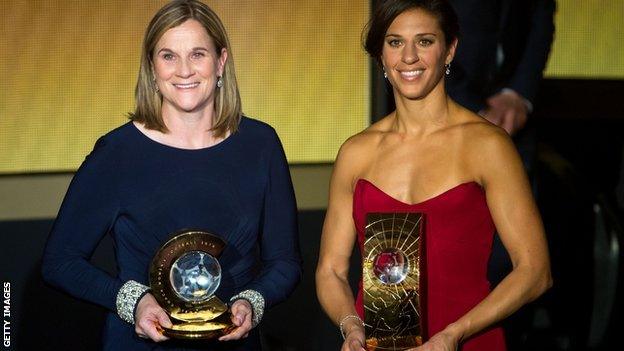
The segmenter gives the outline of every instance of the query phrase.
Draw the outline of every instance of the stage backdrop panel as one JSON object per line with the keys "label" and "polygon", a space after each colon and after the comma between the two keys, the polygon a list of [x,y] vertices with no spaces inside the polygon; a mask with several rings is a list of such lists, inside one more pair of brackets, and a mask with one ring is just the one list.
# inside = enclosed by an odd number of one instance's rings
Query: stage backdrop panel
{"label": "stage backdrop panel", "polygon": [[[127,121],[126,114],[133,110],[135,85],[143,33],[151,17],[167,1],[109,0],[94,1],[38,0],[4,0],[0,6],[5,20],[0,22],[0,69],[4,85],[0,92],[0,174],[76,170],[99,136]],[[361,31],[369,15],[369,1],[293,0],[241,1],[206,1],[221,17],[229,33],[245,114],[264,121],[275,127],[283,141],[289,161],[293,163],[332,162],[340,145],[349,136],[365,128],[369,120],[369,60],[361,47]]]}
{"label": "stage backdrop panel", "polygon": [[624,0],[558,0],[555,20],[556,28],[555,39],[545,74],[546,78],[612,79],[624,80],[624,48],[622,44],[624,40],[624,26],[620,25],[624,17]]}

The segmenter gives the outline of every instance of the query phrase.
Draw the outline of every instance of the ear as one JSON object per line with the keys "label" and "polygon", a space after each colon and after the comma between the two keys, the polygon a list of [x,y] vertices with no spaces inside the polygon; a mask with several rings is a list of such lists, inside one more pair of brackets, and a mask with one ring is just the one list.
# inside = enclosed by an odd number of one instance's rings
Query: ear
{"label": "ear", "polygon": [[456,49],[458,44],[458,40],[456,37],[450,44],[447,50],[447,56],[446,54],[445,64],[449,64],[453,59],[455,55]]}
{"label": "ear", "polygon": [[383,55],[380,55],[378,60],[377,61],[379,65],[382,70],[385,70],[385,67],[387,67]]}
{"label": "ear", "polygon": [[218,76],[223,76],[224,68],[228,57],[228,53],[226,48],[222,48],[218,60]]}

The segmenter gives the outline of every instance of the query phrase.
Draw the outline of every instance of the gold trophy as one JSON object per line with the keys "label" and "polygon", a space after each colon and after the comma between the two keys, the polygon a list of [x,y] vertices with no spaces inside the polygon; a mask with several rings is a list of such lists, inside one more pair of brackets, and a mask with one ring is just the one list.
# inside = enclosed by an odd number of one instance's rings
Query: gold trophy
{"label": "gold trophy", "polygon": [[363,261],[363,291],[366,344],[367,350],[403,350],[422,345],[425,326],[423,311],[425,287],[424,276],[424,213],[368,213],[366,226]]}
{"label": "gold trophy", "polygon": [[174,234],[172,239],[166,242],[157,253],[152,261],[150,269],[150,282],[151,292],[161,307],[168,313],[173,324],[171,328],[161,328],[165,336],[181,339],[211,339],[226,334],[233,329],[227,305],[214,295],[220,283],[221,277],[221,268],[217,259],[225,247],[225,242],[217,236],[207,232],[192,230],[184,230]]}

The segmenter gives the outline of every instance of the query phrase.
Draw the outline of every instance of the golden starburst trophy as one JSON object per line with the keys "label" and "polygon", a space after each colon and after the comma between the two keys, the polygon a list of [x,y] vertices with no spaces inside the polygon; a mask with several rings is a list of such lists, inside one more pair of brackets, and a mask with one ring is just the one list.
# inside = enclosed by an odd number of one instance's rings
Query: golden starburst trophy
{"label": "golden starburst trophy", "polygon": [[225,242],[217,236],[207,232],[192,230],[185,230],[174,234],[172,239],[163,245],[154,257],[150,269],[150,285],[153,295],[159,304],[169,315],[173,324],[172,328],[163,328],[163,334],[169,337],[181,339],[212,339],[225,334],[233,328],[227,305],[214,295],[220,283],[221,277],[221,268],[217,259],[225,247]]}
{"label": "golden starburst trophy", "polygon": [[368,213],[365,235],[363,266],[363,282],[366,346],[368,351],[379,350],[403,350],[421,345],[423,341],[424,321],[423,309],[425,288],[424,272],[424,215],[420,213]]}

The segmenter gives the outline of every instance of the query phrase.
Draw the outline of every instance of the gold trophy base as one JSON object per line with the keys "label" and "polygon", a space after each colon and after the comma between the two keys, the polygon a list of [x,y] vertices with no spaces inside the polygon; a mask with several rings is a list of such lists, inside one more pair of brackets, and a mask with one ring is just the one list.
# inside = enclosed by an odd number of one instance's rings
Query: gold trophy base
{"label": "gold trophy base", "polygon": [[373,337],[366,339],[366,347],[367,351],[374,351],[391,350],[393,351],[410,349],[416,346],[420,346],[423,344],[421,336],[399,336],[397,337],[390,337],[378,339]]}
{"label": "gold trophy base", "polygon": [[162,334],[170,338],[191,340],[196,339],[213,339],[227,334],[235,328],[231,321],[230,313],[225,313],[220,316],[212,320],[204,322],[183,322],[175,321],[171,328],[162,327]]}

